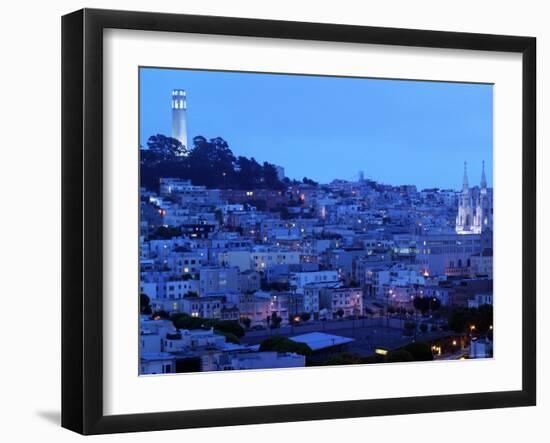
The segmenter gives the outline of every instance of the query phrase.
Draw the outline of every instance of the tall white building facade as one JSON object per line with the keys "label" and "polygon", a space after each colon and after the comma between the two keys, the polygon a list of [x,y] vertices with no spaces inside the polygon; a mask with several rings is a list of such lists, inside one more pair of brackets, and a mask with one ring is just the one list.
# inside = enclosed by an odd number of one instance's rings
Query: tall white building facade
{"label": "tall white building facade", "polygon": [[477,202],[474,225],[481,232],[487,229],[492,229],[493,222],[492,217],[493,208],[492,207],[492,196],[488,193],[487,182],[485,172],[485,162],[482,163],[482,173],[480,185],[480,193]]}
{"label": "tall white building facade", "polygon": [[187,112],[186,91],[182,89],[174,89],[172,92],[172,137],[180,141],[185,148],[188,149],[187,130]]}
{"label": "tall white building facade", "polygon": [[455,229],[458,234],[479,234],[488,229],[492,229],[492,199],[488,191],[484,165],[484,161],[483,163],[481,180],[478,195],[474,196],[474,194],[469,186],[467,171],[467,165],[465,161],[464,166],[463,186],[459,198]]}

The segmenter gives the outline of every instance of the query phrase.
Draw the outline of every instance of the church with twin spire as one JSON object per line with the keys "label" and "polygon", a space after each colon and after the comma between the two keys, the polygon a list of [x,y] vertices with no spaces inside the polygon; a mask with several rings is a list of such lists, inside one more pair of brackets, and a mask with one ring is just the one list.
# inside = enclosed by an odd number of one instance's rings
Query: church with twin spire
{"label": "church with twin spire", "polygon": [[483,162],[481,180],[479,189],[469,187],[467,172],[467,165],[465,161],[464,166],[464,173],[462,190],[458,198],[458,211],[455,229],[457,234],[480,234],[487,230],[492,230],[492,199],[488,192],[487,183],[485,172],[485,162]]}

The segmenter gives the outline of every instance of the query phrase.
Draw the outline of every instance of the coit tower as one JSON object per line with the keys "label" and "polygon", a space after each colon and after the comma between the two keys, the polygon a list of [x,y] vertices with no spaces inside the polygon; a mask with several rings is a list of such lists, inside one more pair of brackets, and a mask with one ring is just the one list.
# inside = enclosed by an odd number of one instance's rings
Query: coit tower
{"label": "coit tower", "polygon": [[187,114],[186,91],[182,89],[174,89],[172,92],[172,137],[180,141],[185,148],[188,149],[187,134]]}

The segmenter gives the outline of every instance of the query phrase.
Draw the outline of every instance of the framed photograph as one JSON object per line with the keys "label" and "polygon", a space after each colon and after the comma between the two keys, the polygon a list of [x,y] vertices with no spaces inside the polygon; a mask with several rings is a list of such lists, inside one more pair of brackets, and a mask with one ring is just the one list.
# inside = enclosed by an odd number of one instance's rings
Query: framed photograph
{"label": "framed photograph", "polygon": [[535,269],[536,255],[535,38],[233,18],[84,9],[62,17],[62,222],[62,426],[83,434],[93,434],[523,406],[536,404]]}

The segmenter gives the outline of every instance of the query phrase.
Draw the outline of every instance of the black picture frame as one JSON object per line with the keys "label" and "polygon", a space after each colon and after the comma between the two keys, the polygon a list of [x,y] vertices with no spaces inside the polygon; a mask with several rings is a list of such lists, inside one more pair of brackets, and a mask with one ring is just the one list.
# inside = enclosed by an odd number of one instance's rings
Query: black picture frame
{"label": "black picture frame", "polygon": [[[415,30],[221,17],[84,9],[62,17],[62,426],[82,434],[95,434],[311,420],[525,406],[536,405],[536,136],[536,38],[526,37]],[[509,52],[522,54],[523,73],[522,122],[523,219],[522,341],[522,389],[515,391],[427,396],[264,406],[106,416],[103,412],[102,274],[103,260],[103,181],[102,119],[103,31],[108,28],[292,39]]]}

